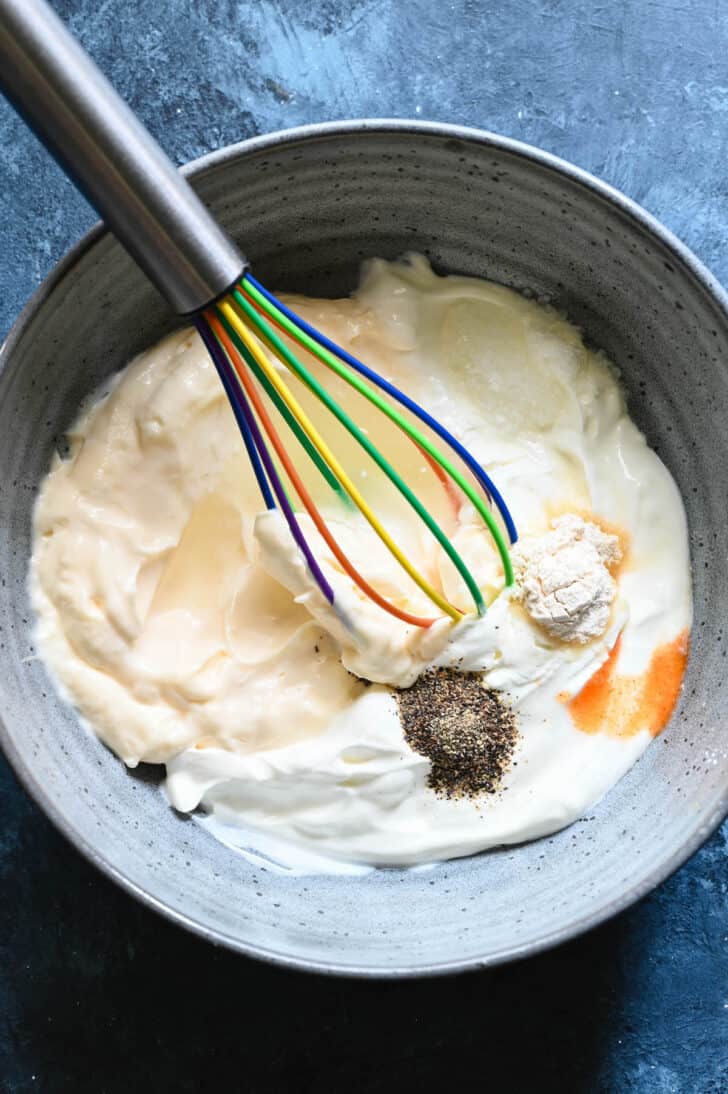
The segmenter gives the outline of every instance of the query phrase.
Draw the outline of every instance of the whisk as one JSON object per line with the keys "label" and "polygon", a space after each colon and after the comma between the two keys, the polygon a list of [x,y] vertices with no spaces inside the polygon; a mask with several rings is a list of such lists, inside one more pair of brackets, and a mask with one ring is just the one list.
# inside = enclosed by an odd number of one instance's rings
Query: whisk
{"label": "whisk", "polygon": [[[514,583],[509,547],[518,537],[511,514],[489,474],[451,432],[402,391],[297,315],[253,278],[247,259],[215,222],[192,189],[43,0],[0,0],[0,85],[177,313],[191,318],[214,363],[231,405],[266,509],[280,509],[318,587],[329,603],[335,604],[335,594],[302,529],[296,512],[301,506],[345,573],[379,607],[410,625],[427,628],[439,617],[418,616],[385,598],[354,566],[318,509],[299,472],[292,451],[301,452],[312,461],[332,491],[361,514],[405,572],[443,614],[458,622],[465,614],[423,575],[387,530],[296,396],[296,384],[309,391],[352,437],[389,480],[443,549],[465,584],[478,616],[486,610],[483,594],[465,562],[433,515],[388,459],[301,359],[311,357],[369,401],[416,445],[446,490],[455,487],[483,520],[501,559],[505,586]],[[277,427],[277,418],[291,431],[285,443]],[[446,445],[448,456],[431,439],[432,434]],[[286,367],[283,371],[273,365],[272,357]]]}

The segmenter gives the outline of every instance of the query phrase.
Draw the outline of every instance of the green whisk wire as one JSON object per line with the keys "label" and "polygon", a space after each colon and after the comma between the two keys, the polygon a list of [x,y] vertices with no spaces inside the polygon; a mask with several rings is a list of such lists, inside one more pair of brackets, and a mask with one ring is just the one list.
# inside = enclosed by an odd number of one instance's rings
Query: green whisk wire
{"label": "green whisk wire", "polygon": [[[497,522],[483,500],[449,459],[418,429],[405,419],[403,415],[347,366],[298,327],[247,280],[243,285],[244,290],[261,310],[296,341],[372,403],[428,453],[457,484],[485,522],[498,550],[503,567],[506,587],[515,583],[509,550]],[[253,324],[262,330],[259,314],[237,287],[231,295]],[[287,354],[297,364],[290,364],[295,372],[302,368],[313,382],[317,382],[274,334],[287,364]],[[430,528],[429,513],[424,520]],[[305,378],[304,383],[318,394]],[[320,391],[328,397],[324,389],[317,385]]]}
{"label": "green whisk wire", "polygon": [[320,472],[327,483],[348,507],[352,506],[350,498],[305,434],[297,421],[263,372],[225,316],[218,313],[225,328],[250,369],[307,454]]}
{"label": "green whisk wire", "polygon": [[[482,594],[473,576],[445,533],[431,516],[423,504],[388,461],[348,415],[282,341],[265,320],[240,291],[234,289],[232,296],[253,329],[260,335],[273,351],[327,408],[340,422],[381,469],[424,522],[453,563],[463,579],[472,597],[479,615],[486,611]],[[243,344],[236,338],[236,346],[242,354]],[[251,355],[244,353],[246,363]],[[413,429],[412,434],[420,433]]]}

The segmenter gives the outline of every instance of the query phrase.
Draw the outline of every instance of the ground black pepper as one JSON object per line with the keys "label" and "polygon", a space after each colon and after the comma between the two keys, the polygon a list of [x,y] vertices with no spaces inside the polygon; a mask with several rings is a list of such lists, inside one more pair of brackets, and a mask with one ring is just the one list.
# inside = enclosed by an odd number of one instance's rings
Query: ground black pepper
{"label": "ground black pepper", "polygon": [[423,674],[412,687],[395,692],[405,737],[411,748],[431,761],[429,785],[436,793],[447,798],[472,797],[496,792],[509,765],[519,736],[515,714],[500,693],[484,687],[480,675],[450,669],[436,669]]}

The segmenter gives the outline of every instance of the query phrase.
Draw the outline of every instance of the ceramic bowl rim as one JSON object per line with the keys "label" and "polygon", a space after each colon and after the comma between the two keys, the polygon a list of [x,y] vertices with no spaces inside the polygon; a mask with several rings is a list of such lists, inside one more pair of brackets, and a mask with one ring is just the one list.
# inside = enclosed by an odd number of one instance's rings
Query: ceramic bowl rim
{"label": "ceramic bowl rim", "polygon": [[[296,957],[241,941],[167,906],[163,901],[127,877],[103,856],[51,801],[29,765],[14,744],[0,716],[0,744],[21,785],[54,825],[88,861],[137,900],[198,936],[242,954],[286,968],[339,976],[381,979],[401,979],[450,974],[500,965],[551,949],[608,920],[649,893],[685,863],[715,831],[728,814],[728,783],[696,818],[692,832],[679,848],[650,870],[644,878],[610,902],[534,942],[504,948],[490,955],[415,967],[352,965]],[[605,200],[673,252],[728,319],[728,294],[702,262],[666,227],[634,201],[597,177],[561,158],[523,142],[480,129],[437,122],[404,119],[374,118],[343,120],[292,127],[231,144],[189,162],[180,169],[191,178],[234,159],[292,143],[304,143],[330,137],[384,133],[445,138],[497,149],[550,169]],[[0,373],[5,369],[14,349],[47,299],[78,261],[110,231],[99,221],[64,255],[28,300],[0,347]]]}

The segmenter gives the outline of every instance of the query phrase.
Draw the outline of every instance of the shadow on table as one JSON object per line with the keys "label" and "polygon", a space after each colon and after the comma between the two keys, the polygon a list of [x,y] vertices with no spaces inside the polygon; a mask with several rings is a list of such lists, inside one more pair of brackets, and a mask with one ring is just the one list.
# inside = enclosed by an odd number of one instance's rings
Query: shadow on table
{"label": "shadow on table", "polygon": [[[621,988],[626,917],[551,953],[499,969],[455,977],[395,983],[364,982],[291,973],[218,950],[154,916],[98,875],[59,838],[28,803],[29,818],[14,854],[35,868],[14,871],[28,891],[3,911],[4,972],[0,1006],[11,1036],[0,1048],[0,1091],[198,1091],[221,1085],[231,1091],[394,1091],[476,1085],[492,1093],[550,1090],[597,1092],[604,1049],[603,1032]],[[35,1073],[39,1085],[24,1084]]]}

